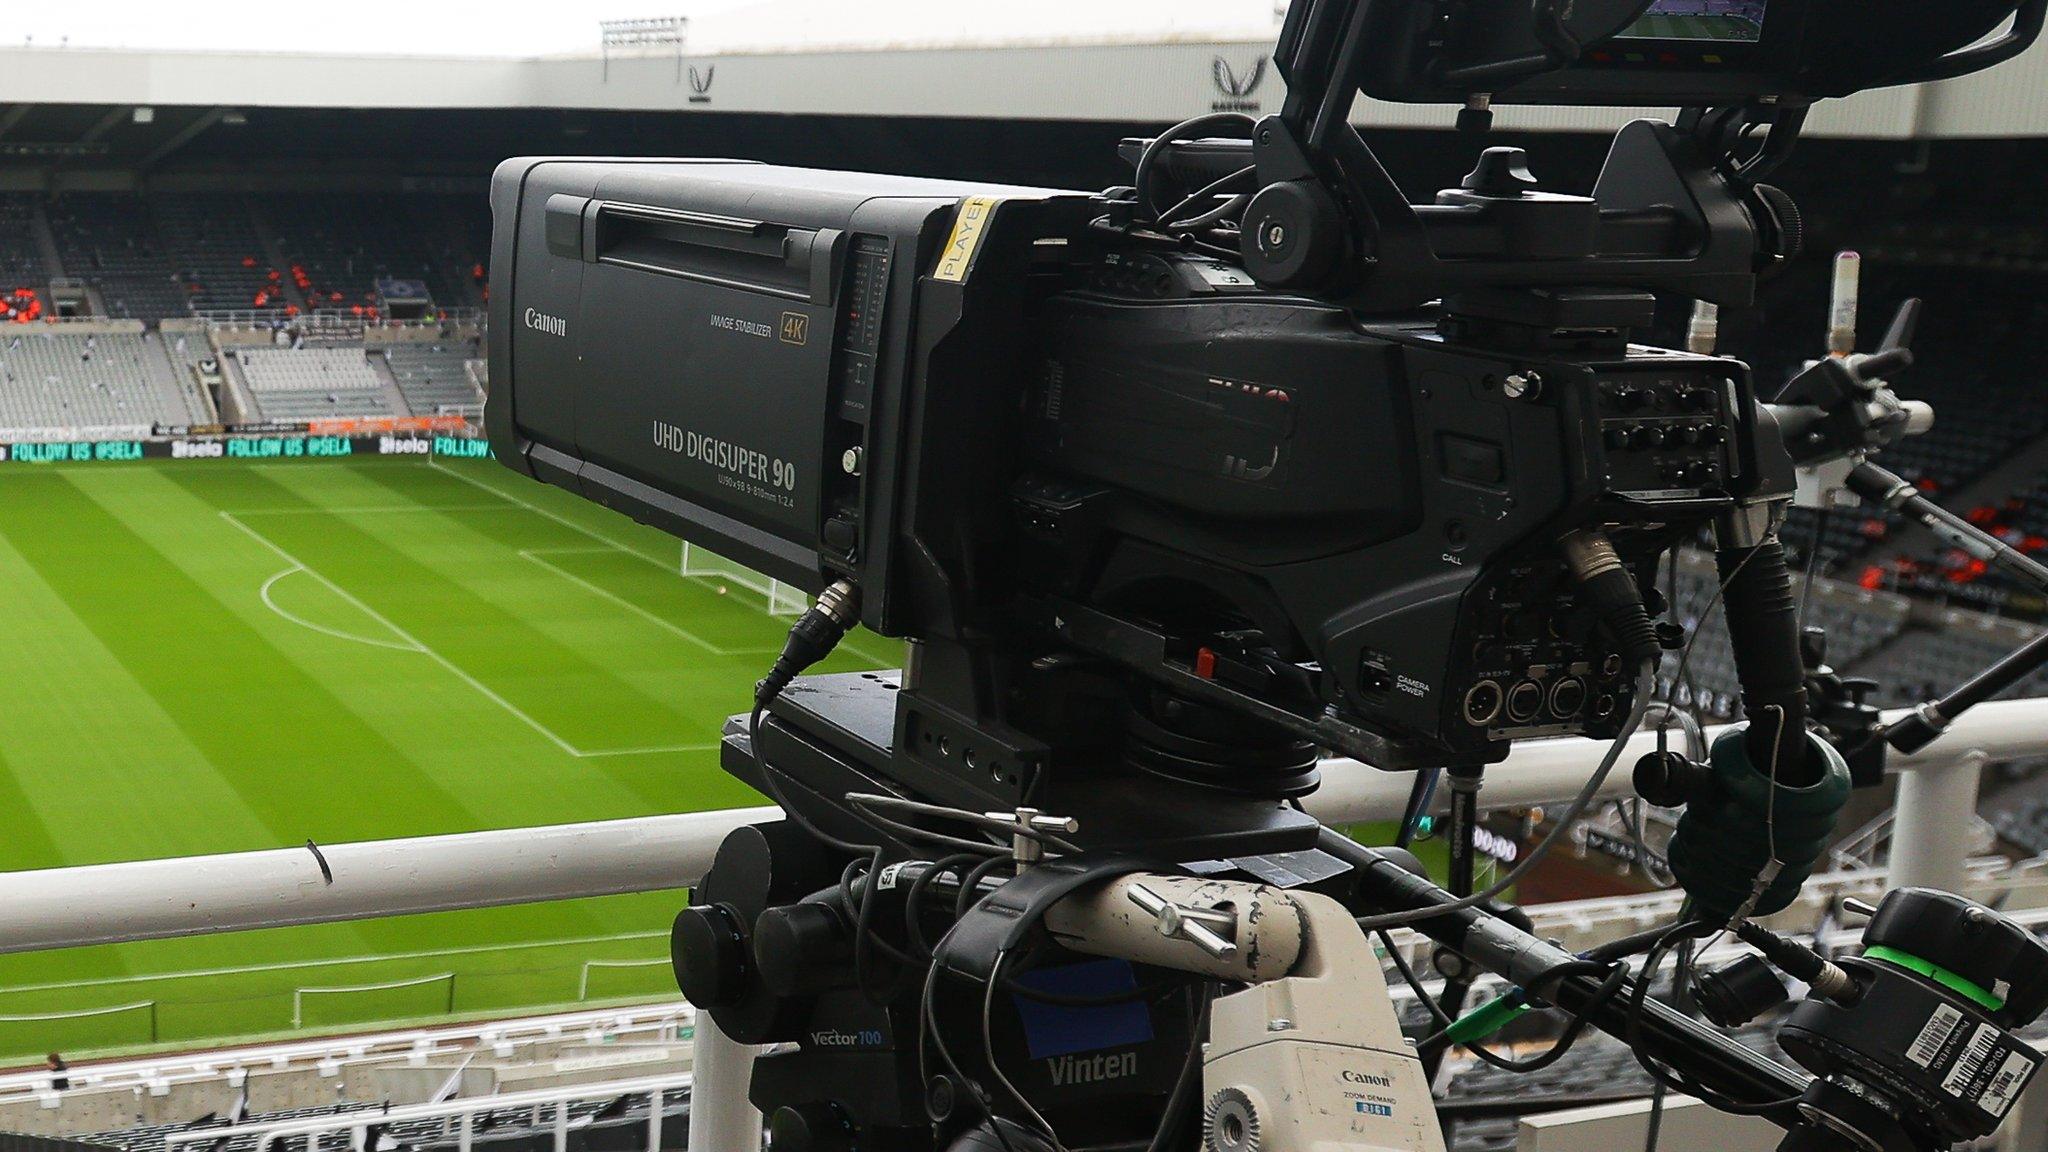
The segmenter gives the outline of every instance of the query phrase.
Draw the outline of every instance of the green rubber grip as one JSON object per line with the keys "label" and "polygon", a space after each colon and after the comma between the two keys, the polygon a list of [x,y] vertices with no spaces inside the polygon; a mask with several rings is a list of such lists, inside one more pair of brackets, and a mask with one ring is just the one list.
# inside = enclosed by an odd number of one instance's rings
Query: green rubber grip
{"label": "green rubber grip", "polygon": [[1790,905],[1831,841],[1839,815],[1853,787],[1847,766],[1840,753],[1819,738],[1809,737],[1810,754],[1826,768],[1822,778],[1808,787],[1771,786],[1767,767],[1754,765],[1745,740],[1746,725],[1727,730],[1711,747],[1709,782],[1689,802],[1669,846],[1669,867],[1695,905],[1701,920],[1723,924],[1745,905],[1773,854],[1783,867],[1750,910],[1753,916],[1769,915]]}
{"label": "green rubber grip", "polygon": [[1887,946],[1875,945],[1866,949],[1863,955],[1866,960],[1885,963],[1923,976],[1956,992],[1989,1011],[1996,1012],[2004,1007],[2004,1000],[1991,991],[1972,981],[1941,966]]}

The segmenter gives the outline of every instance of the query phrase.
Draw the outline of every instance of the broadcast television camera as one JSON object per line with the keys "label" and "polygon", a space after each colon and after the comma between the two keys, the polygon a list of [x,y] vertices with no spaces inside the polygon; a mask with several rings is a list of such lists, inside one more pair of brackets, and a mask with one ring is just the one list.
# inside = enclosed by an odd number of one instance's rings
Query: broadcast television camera
{"label": "broadcast television camera", "polygon": [[[676,927],[683,990],[737,1039],[798,1046],[760,1061],[753,1089],[782,1149],[1186,1147],[1217,1150],[1440,1146],[1419,1064],[1400,1039],[1371,949],[1354,924],[1410,923],[1585,1023],[1623,1031],[1667,1076],[1725,1106],[1762,1111],[1814,1146],[1937,1147],[1997,1126],[1995,1071],[1943,1097],[1879,1044],[1905,986],[1990,1031],[1979,1065],[2033,1073],[2009,1034],[2024,1011],[1955,1004],[1887,968],[1807,972],[1796,948],[1772,957],[1824,991],[1803,1078],[1636,994],[1617,956],[1574,958],[1518,932],[1464,876],[1447,893],[1318,825],[1291,802],[1316,787],[1321,753],[1472,780],[1520,738],[1579,734],[1614,740],[1602,778],[1643,717],[1651,668],[1684,637],[1663,615],[1655,577],[1673,547],[1713,530],[1749,726],[1701,763],[1652,764],[1645,786],[1689,807],[1671,856],[1695,913],[1647,951],[1787,905],[1827,841],[1849,783],[1841,753],[1810,731],[1805,668],[1777,523],[1802,465],[1880,448],[1912,422],[1882,387],[1883,357],[1823,369],[1843,376],[1814,403],[1767,404],[1739,361],[1634,344],[1661,294],[1737,306],[1799,247],[1797,206],[1768,183],[1817,98],[1968,73],[2016,55],[2038,36],[2048,4],[1732,0],[1689,22],[1646,0],[1296,0],[1274,55],[1289,96],[1276,117],[1206,116],[1126,147],[1134,184],[1097,194],[701,160],[519,158],[496,173],[488,429],[500,460],[820,596],[725,744],[725,766],[779,801],[791,820],[735,833]],[[1462,105],[1468,128],[1508,102],[1678,105],[1677,123],[1633,123],[1619,134],[1591,197],[1543,192],[1518,149],[1489,149],[1461,186],[1412,206],[1349,122],[1357,95]],[[902,675],[798,677],[855,623],[911,642]],[[1923,954],[1954,924],[2011,925],[1951,897],[1903,895],[1884,924]],[[1988,986],[2048,979],[2048,953],[2030,941],[1969,954]]]}

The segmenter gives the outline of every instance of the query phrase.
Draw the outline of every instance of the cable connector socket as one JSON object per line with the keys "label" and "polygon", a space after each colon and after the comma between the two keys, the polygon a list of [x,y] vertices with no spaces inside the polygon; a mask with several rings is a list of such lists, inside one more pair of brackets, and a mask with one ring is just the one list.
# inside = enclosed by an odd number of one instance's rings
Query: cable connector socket
{"label": "cable connector socket", "polygon": [[1567,564],[1580,589],[1580,598],[1593,609],[1619,645],[1621,653],[1631,666],[1639,667],[1658,661],[1664,652],[1636,581],[1606,536],[1590,529],[1569,533],[1558,542]]}
{"label": "cable connector socket", "polygon": [[755,687],[755,706],[764,707],[784,690],[796,677],[829,654],[858,620],[860,597],[859,588],[848,581],[842,580],[833,583],[820,594],[816,603],[801,616],[791,628],[783,650],[768,674]]}

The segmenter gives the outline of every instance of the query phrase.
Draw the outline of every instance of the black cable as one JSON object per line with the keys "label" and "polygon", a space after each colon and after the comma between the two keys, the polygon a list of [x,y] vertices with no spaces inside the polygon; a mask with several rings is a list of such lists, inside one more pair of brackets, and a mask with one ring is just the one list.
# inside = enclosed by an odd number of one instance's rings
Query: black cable
{"label": "black cable", "polygon": [[1257,123],[1251,116],[1240,113],[1214,113],[1192,118],[1170,128],[1147,144],[1141,154],[1135,169],[1134,184],[1139,210],[1155,220],[1161,217],[1160,206],[1152,196],[1155,168],[1161,155],[1180,138],[1227,127],[1242,129],[1248,132]]}
{"label": "black cable", "polygon": [[761,745],[760,730],[768,702],[764,701],[756,704],[750,716],[748,727],[750,751],[760,769],[764,790],[788,818],[809,834],[835,850],[855,855],[863,855],[875,851],[876,845],[857,845],[827,833],[789,802],[776,780],[780,773],[767,760]]}
{"label": "black cable", "polygon": [[1812,597],[1815,589],[1820,548],[1830,516],[1830,509],[1823,507],[1816,511],[1812,540],[1810,541],[1805,559],[1802,589],[1797,617],[1799,630],[1803,636]]}
{"label": "black cable", "polygon": [[995,992],[1001,981],[1002,971],[1010,956],[1009,951],[997,952],[983,995],[981,1017],[981,1031],[983,1055],[989,1070],[1000,1084],[1039,1128],[1055,1152],[1068,1152],[1051,1123],[1011,1080],[998,1062],[994,1051],[991,1019]]}
{"label": "black cable", "polygon": [[1655,1083],[1679,1093],[1693,1096],[1717,1110],[1739,1115],[1765,1115],[1795,1105],[1801,1097],[1797,1096],[1756,1104],[1747,1104],[1724,1095],[1662,1065],[1647,1053],[1642,1044],[1641,1021],[1649,990],[1664,954],[1681,938],[1696,938],[1715,929],[1698,921],[1685,920],[1667,929],[1647,956],[1629,1000],[1625,1029],[1625,1040],[1638,1063]]}
{"label": "black cable", "polygon": [[[1679,946],[1678,968],[1674,976],[1673,1005],[1690,1015],[1686,985],[1691,974],[1694,958],[1694,942],[1689,938],[1682,941]],[[1653,1088],[1651,1108],[1647,1124],[1644,1152],[1657,1152],[1668,1094],[1668,1087],[1659,1081]]]}
{"label": "black cable", "polygon": [[979,855],[962,853],[935,861],[912,882],[906,897],[906,936],[913,950],[922,960],[929,961],[933,955],[933,949],[925,940],[922,922],[924,903],[931,885],[941,876],[951,874],[981,860]]}
{"label": "black cable", "polygon": [[977,901],[980,882],[1000,867],[1013,862],[1008,856],[997,856],[985,861],[971,869],[963,879],[955,901],[956,920],[964,917],[971,906]]}
{"label": "black cable", "polygon": [[1161,1122],[1153,1137],[1146,1146],[1145,1152],[1163,1152],[1175,1143],[1179,1132],[1178,1119],[1186,1113],[1189,1097],[1200,1085],[1204,1043],[1213,997],[1213,988],[1206,983],[1189,987],[1191,1003],[1189,1048],[1182,1067],[1163,1109]]}
{"label": "black cable", "polygon": [[[1524,1060],[1516,1060],[1501,1056],[1477,1040],[1459,1044],[1484,1062],[1503,1071],[1516,1074],[1527,1074],[1547,1068],[1565,1056],[1590,1024],[1592,1013],[1616,998],[1626,980],[1627,971],[1625,966],[1616,965],[1584,1005],[1568,1016],[1566,1025],[1553,1045],[1540,1055]],[[1447,1038],[1441,1032],[1421,1041],[1421,1047],[1444,1042]]]}
{"label": "black cable", "polygon": [[[933,1006],[936,983],[941,966],[933,963],[928,969],[919,1012],[919,1049],[921,1078],[927,1084],[931,1081],[922,1068],[923,1054],[927,1046],[936,1050],[947,1068],[959,1084],[973,1095],[983,1114],[989,1119],[990,1127],[1006,1152],[1017,1152],[991,1108],[992,1098],[985,1087],[962,1071],[939,1031],[933,1024]],[[926,1093],[926,1112],[936,1124],[944,1118],[931,1112],[931,1095]],[[940,948],[958,926],[958,921],[940,941]]]}
{"label": "black cable", "polygon": [[1376,934],[1401,977],[1429,1013],[1440,1032],[1448,1029],[1455,1023],[1435,1002],[1393,941],[1389,932],[1380,929]]}
{"label": "black cable", "polygon": [[1419,769],[1411,786],[1411,790],[1394,843],[1395,847],[1406,849],[1414,840],[1419,830],[1421,822],[1431,803],[1441,774],[1441,769],[1436,767]]}
{"label": "black cable", "polygon": [[1154,223],[1159,228],[1195,231],[1228,218],[1229,213],[1240,211],[1249,198],[1242,194],[1234,195],[1223,205],[1188,219],[1181,219],[1181,214],[1208,199],[1221,195],[1226,188],[1256,173],[1256,166],[1247,166],[1190,194],[1162,213]]}

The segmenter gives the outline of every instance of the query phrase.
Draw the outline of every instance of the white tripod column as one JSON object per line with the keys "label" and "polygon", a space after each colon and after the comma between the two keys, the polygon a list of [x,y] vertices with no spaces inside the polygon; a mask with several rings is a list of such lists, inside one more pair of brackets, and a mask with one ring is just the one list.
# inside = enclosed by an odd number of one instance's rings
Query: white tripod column
{"label": "white tripod column", "polygon": [[722,1032],[704,1010],[695,1013],[693,1048],[692,1089],[688,1147],[691,1152],[758,1152],[762,1145],[763,1118],[748,1099],[748,1091],[757,1047],[739,1043]]}

